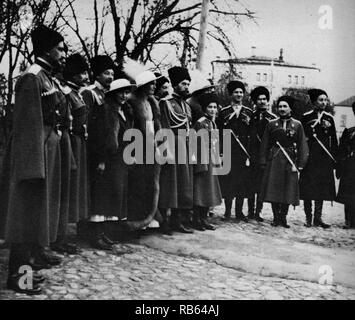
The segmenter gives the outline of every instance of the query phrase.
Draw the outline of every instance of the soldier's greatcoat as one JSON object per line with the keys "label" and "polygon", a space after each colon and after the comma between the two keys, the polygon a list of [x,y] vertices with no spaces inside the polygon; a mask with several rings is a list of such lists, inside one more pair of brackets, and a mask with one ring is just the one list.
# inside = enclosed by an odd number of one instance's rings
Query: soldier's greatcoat
{"label": "soldier's greatcoat", "polygon": [[304,114],[301,120],[308,142],[309,150],[310,152],[307,164],[300,176],[300,198],[304,200],[323,200],[334,201],[336,196],[334,174],[335,163],[317,141],[313,134],[315,134],[325,147],[332,155],[334,157],[337,151],[338,145],[334,120],[331,114],[324,112],[319,120],[320,114],[315,110]]}
{"label": "soldier's greatcoat", "polygon": [[65,106],[59,115],[60,120],[59,125],[59,129],[61,133],[60,147],[61,151],[61,189],[60,212],[59,222],[58,229],[58,240],[61,241],[65,239],[68,230],[69,216],[70,190],[70,182],[71,172],[76,169],[76,165],[72,149],[70,136],[71,120],[72,116],[71,115],[69,100],[67,94],[71,90],[66,85],[61,83],[59,80],[55,79],[55,81],[58,86],[63,93],[61,96],[63,103]]}
{"label": "soldier's greatcoat", "polygon": [[[219,179],[223,198],[232,198],[237,197],[244,198],[248,198],[252,195],[251,168],[248,164],[250,161],[240,145],[232,134],[230,150],[222,150],[223,153],[230,152],[231,160],[231,169],[229,174],[220,176]],[[250,154],[250,134],[252,115],[252,110],[242,105],[238,116],[233,107],[230,105],[221,110],[216,122],[221,134],[221,138],[220,145],[223,146],[223,129],[230,129],[239,140],[249,154]]]}
{"label": "soldier's greatcoat", "polygon": [[5,240],[10,243],[35,243],[45,247],[56,240],[60,208],[61,186],[61,157],[60,142],[61,138],[59,130],[60,120],[60,115],[64,113],[67,106],[64,96],[54,81],[51,75],[51,68],[45,61],[38,59],[36,64],[32,65],[28,71],[17,82],[15,92],[15,103],[13,125],[13,131],[9,145],[7,161],[4,165],[4,170],[9,170],[9,179],[6,212],[2,212],[6,217]]}
{"label": "soldier's greatcoat", "polygon": [[[160,104],[161,122],[162,128],[166,128],[170,129],[174,132],[175,146],[174,163],[169,163],[162,165],[160,179],[160,187],[159,208],[185,209],[189,209],[193,207],[193,170],[189,160],[188,144],[188,140],[185,135],[177,133],[179,129],[185,130],[185,132],[189,132],[191,121],[191,111],[189,106],[183,98],[175,93],[171,97],[160,100]],[[179,156],[185,160],[184,163],[178,163]]]}
{"label": "soldier's greatcoat", "polygon": [[72,118],[73,116],[71,135],[71,143],[76,165],[76,170],[71,170],[70,189],[69,218],[70,222],[74,223],[87,218],[88,214],[88,179],[87,156],[87,141],[88,111],[89,111],[80,93],[80,87],[71,82],[67,82],[68,85],[71,89],[67,96],[70,105]]}
{"label": "soldier's greatcoat", "polygon": [[[339,149],[337,155],[337,175],[340,179],[339,188],[337,196],[337,201],[341,203],[349,204],[355,209],[355,127],[344,130],[340,140]],[[354,216],[352,219],[354,220]]]}
{"label": "soldier's greatcoat", "polygon": [[250,145],[251,165],[251,169],[252,189],[254,193],[259,193],[261,185],[263,174],[263,169],[259,166],[260,153],[261,141],[267,124],[272,120],[276,119],[277,117],[276,115],[268,111],[262,111],[257,110],[253,112],[251,125],[250,138]]}
{"label": "soldier's greatcoat", "polygon": [[208,132],[208,135],[203,135],[198,139],[197,150],[197,163],[194,167],[193,201],[194,206],[209,207],[213,207],[221,204],[222,200],[218,177],[219,176],[213,174],[213,168],[219,166],[219,150],[217,150],[216,139],[219,139],[212,132],[212,130],[217,130],[217,126],[213,120],[209,116],[205,115],[197,121],[194,127],[195,131],[198,133],[201,128]]}
{"label": "soldier's greatcoat", "polygon": [[270,121],[266,126],[260,149],[260,165],[266,165],[261,187],[260,198],[263,202],[290,204],[295,206],[299,204],[299,192],[298,175],[297,171],[292,171],[292,166],[285,155],[277,144],[279,142],[297,168],[305,166],[308,156],[308,148],[303,128],[301,123],[293,118],[287,119],[278,119]]}
{"label": "soldier's greatcoat", "polygon": [[105,209],[101,207],[103,203],[101,197],[102,193],[97,189],[104,183],[102,174],[97,171],[98,164],[105,162],[105,110],[104,106],[105,90],[101,84],[96,81],[93,85],[82,91],[82,97],[89,111],[88,120],[88,142],[87,149],[89,181],[89,201],[90,215],[103,215],[102,212]]}

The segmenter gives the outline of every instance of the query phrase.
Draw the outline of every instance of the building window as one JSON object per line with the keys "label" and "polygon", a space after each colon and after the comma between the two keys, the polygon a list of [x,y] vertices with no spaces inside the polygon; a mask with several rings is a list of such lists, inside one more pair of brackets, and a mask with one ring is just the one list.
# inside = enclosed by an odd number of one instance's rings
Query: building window
{"label": "building window", "polygon": [[301,80],[301,84],[304,85],[305,85],[305,76],[302,76]]}
{"label": "building window", "polygon": [[299,84],[299,77],[297,76],[295,76],[295,84]]}
{"label": "building window", "polygon": [[291,84],[292,82],[292,76],[290,75],[288,75],[288,83]]}
{"label": "building window", "polygon": [[263,81],[266,82],[267,82],[267,75],[265,72],[263,75]]}
{"label": "building window", "polygon": [[257,73],[257,77],[256,80],[260,82],[261,80],[261,74],[259,73]]}
{"label": "building window", "polygon": [[340,127],[344,127],[345,129],[346,125],[347,116],[346,114],[342,114],[340,120]]}

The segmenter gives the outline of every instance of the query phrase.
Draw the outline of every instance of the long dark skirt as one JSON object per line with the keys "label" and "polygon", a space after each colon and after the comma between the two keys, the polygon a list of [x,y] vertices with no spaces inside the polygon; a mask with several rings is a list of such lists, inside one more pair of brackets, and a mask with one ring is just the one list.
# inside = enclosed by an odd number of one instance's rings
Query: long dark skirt
{"label": "long dark skirt", "polygon": [[102,209],[102,214],[107,217],[113,216],[118,218],[123,219],[127,218],[128,185],[128,166],[124,163],[122,153],[120,153],[109,157],[105,164],[105,170],[100,181],[98,191],[102,193],[100,198],[102,199],[101,207]]}

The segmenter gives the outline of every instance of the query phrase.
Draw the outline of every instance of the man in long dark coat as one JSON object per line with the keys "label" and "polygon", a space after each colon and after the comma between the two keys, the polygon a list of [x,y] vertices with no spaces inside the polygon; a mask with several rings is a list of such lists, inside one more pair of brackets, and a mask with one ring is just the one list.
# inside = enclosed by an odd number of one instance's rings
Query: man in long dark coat
{"label": "man in long dark coat", "polygon": [[[4,170],[9,170],[9,186],[6,210],[0,214],[5,216],[5,240],[11,245],[10,252],[7,287],[16,291],[28,294],[39,294],[41,290],[39,283],[43,281],[43,276],[34,273],[32,280],[25,287],[21,280],[24,275],[21,270],[21,266],[28,265],[34,270],[60,262],[44,252],[43,248],[56,240],[58,227],[61,195],[61,156],[60,147],[61,133],[60,129],[61,121],[61,116],[65,113],[67,105],[63,94],[52,77],[53,69],[65,64],[65,46],[63,37],[55,31],[44,26],[40,26],[31,33],[36,60],[26,73],[21,76],[16,85],[15,94],[15,103],[12,135],[6,159],[11,160],[4,164]],[[32,257],[37,257],[37,262]]]}
{"label": "man in long dark coat", "polygon": [[[223,150],[222,153],[231,152],[231,169],[229,174],[223,176],[219,176],[222,194],[225,201],[225,210],[224,219],[229,220],[231,216],[231,209],[233,200],[235,197],[235,213],[237,222],[241,221],[248,222],[247,218],[242,211],[244,199],[252,196],[251,183],[251,176],[249,152],[250,152],[250,127],[252,115],[252,110],[242,104],[243,99],[245,92],[245,87],[243,83],[239,81],[231,81],[227,86],[228,91],[232,99],[231,105],[226,107],[221,110],[216,122],[222,134],[225,129],[230,129],[232,134],[231,141],[230,150]],[[221,141],[220,146],[224,145]],[[222,135],[221,140],[224,139]]]}
{"label": "man in long dark coat", "polygon": [[271,226],[281,226],[289,229],[286,218],[288,211],[289,205],[295,206],[299,205],[299,193],[298,172],[303,169],[307,161],[309,152],[303,128],[301,123],[291,117],[291,113],[295,100],[288,96],[283,96],[278,99],[277,106],[277,112],[281,118],[270,121],[266,126],[260,148],[260,165],[265,168],[260,190],[260,199],[264,202],[271,202],[274,219]]}
{"label": "man in long dark coat", "polygon": [[[84,102],[80,92],[88,82],[88,72],[89,68],[84,58],[79,54],[75,54],[67,58],[66,65],[63,74],[66,81],[67,91],[66,95],[70,109],[72,120],[70,135],[71,147],[76,166],[75,170],[70,170],[69,175],[70,179],[65,186],[66,200],[65,204],[66,216],[66,222],[76,223],[80,220],[86,219],[88,214],[88,195],[87,172],[87,153],[86,149],[87,131],[88,109]],[[75,245],[68,243],[66,238],[67,234],[67,224],[62,222],[60,238],[52,245],[52,249],[62,253],[66,252],[71,254],[76,253],[77,249]]]}
{"label": "man in long dark coat", "polygon": [[263,203],[259,198],[260,187],[263,174],[263,170],[259,165],[259,157],[261,141],[267,124],[278,117],[268,110],[268,103],[270,99],[270,94],[266,87],[259,86],[252,91],[250,95],[253,102],[256,108],[253,112],[251,125],[250,142],[251,166],[251,175],[253,192],[254,194],[248,200],[248,218],[251,219],[262,222],[263,220],[260,216],[263,207]]}
{"label": "man in long dark coat", "polygon": [[104,165],[106,153],[105,150],[105,115],[104,102],[105,94],[110,87],[110,85],[114,78],[114,63],[109,56],[96,56],[91,61],[91,67],[95,82],[81,93],[85,103],[89,110],[88,121],[88,162],[89,182],[90,228],[91,238],[90,242],[94,247],[106,250],[111,250],[113,243],[105,234],[104,228],[108,226],[109,222],[105,222],[105,218],[102,213],[103,199],[99,196],[103,193],[96,191],[100,186],[100,182],[103,178]]}
{"label": "man in long dark coat", "polygon": [[325,111],[328,101],[328,97],[326,92],[320,89],[313,89],[308,91],[314,110],[304,114],[301,120],[303,126],[307,137],[310,151],[309,160],[300,177],[300,198],[304,200],[304,207],[306,218],[305,226],[312,227],[312,199],[315,203],[313,225],[328,229],[330,226],[322,221],[322,215],[323,201],[334,201],[336,196],[334,175],[335,163],[334,157],[337,151],[338,145],[334,120],[332,115]]}
{"label": "man in long dark coat", "polygon": [[[340,141],[338,152],[336,156],[337,162],[337,177],[340,179],[339,188],[336,201],[344,204],[345,214],[345,224],[344,228],[349,229],[349,228],[354,229],[355,227],[355,126],[350,128],[346,128],[341,136]],[[355,101],[352,105],[352,109],[355,116]]]}
{"label": "man in long dark coat", "polygon": [[[161,124],[163,128],[171,129],[174,133],[175,141],[175,152],[174,157],[175,163],[168,163],[163,165],[161,169],[160,183],[159,209],[163,219],[163,227],[168,234],[169,232],[169,225],[167,215],[167,210],[171,208],[171,225],[175,231],[186,233],[191,233],[194,231],[188,227],[188,218],[193,206],[193,170],[188,158],[188,140],[185,136],[178,133],[179,128],[186,131],[184,131],[187,135],[191,125],[191,111],[189,106],[185,100],[189,93],[188,89],[191,79],[187,69],[180,67],[174,67],[168,70],[169,77],[174,91],[171,97],[160,101]],[[179,154],[178,149],[185,158],[184,163],[178,163]]]}

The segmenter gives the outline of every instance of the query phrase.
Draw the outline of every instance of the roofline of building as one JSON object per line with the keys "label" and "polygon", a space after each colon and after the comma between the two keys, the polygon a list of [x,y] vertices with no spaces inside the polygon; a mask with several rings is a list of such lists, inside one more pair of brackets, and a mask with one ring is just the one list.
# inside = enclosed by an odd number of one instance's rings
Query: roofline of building
{"label": "roofline of building", "polygon": [[[268,61],[254,60],[248,59],[235,59],[219,60],[215,60],[211,61],[211,64],[216,63],[237,64],[242,65],[242,64],[249,65],[260,65],[271,66],[271,64],[272,60]],[[304,66],[292,64],[278,60],[273,60],[274,62],[274,66],[287,67],[292,68],[296,68],[307,69],[316,70],[320,71],[320,69],[315,67],[308,66]]]}

